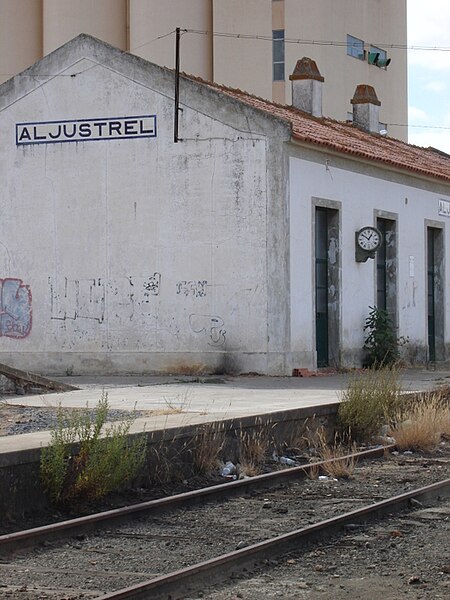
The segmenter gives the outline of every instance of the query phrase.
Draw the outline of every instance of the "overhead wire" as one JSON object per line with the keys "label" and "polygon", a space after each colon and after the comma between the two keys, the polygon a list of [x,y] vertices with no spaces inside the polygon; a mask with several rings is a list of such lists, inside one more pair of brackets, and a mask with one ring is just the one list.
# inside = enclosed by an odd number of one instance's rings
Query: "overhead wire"
{"label": "overhead wire", "polygon": [[[221,32],[202,30],[190,29],[182,28],[181,34],[191,33],[202,35],[211,35],[215,37],[223,37],[239,39],[245,39],[266,41],[273,42],[273,37],[265,35],[239,33]],[[418,51],[450,52],[450,47],[440,46],[424,46],[401,44],[374,42],[369,45],[376,47],[378,46],[389,49],[411,50]],[[344,41],[318,40],[305,40],[298,38],[284,38],[284,43],[293,43],[301,45],[334,46],[339,47],[347,47],[348,43]],[[134,51],[174,34],[176,30],[174,29],[130,49],[130,52]],[[5,77],[21,76],[26,77],[30,75],[21,74],[0,73],[0,76]],[[42,76],[54,77],[55,76],[70,77],[74,74],[39,74]]]}
{"label": "overhead wire", "polygon": [[[215,37],[227,37],[239,39],[252,39],[273,42],[272,36],[267,35],[218,32],[205,30],[185,29],[185,33],[191,33],[205,35],[211,35]],[[370,46],[379,46],[384,48],[405,50],[434,51],[450,52],[450,47],[438,46],[422,46],[390,43],[372,42]],[[294,43],[302,45],[320,45],[327,46],[348,47],[347,41],[312,40],[305,40],[298,38],[284,38],[284,43]]]}
{"label": "overhead wire", "polygon": [[[134,47],[130,48],[130,52],[134,51],[150,44],[154,42],[165,38],[175,33],[175,29],[167,33],[156,37],[144,43]],[[93,67],[89,67],[88,69],[76,73],[68,74],[45,74],[39,73],[38,77],[73,77],[83,73]],[[15,76],[25,77],[36,78],[36,75],[18,74],[4,73],[0,73],[0,77],[17,77]],[[185,33],[187,30],[181,30]]]}
{"label": "overhead wire", "polygon": [[[180,30],[182,36],[189,33],[203,35],[211,35],[215,37],[222,37],[238,39],[245,39],[267,41],[272,42],[273,38],[271,36],[255,34],[235,33],[200,30],[184,28]],[[414,45],[374,42],[369,45],[379,47],[390,49],[442,52],[450,52],[450,47],[436,46],[420,46]],[[348,47],[348,43],[343,41],[319,40],[307,40],[292,38],[284,38],[283,42],[291,44],[325,46]],[[42,77],[74,77],[101,65],[95,64],[84,70],[74,73],[42,74],[42,73],[30,75],[24,74],[10,74],[0,73],[0,76],[7,77],[12,77],[16,76],[33,78]],[[391,123],[385,123],[389,126],[431,129],[446,130],[450,130],[450,126],[422,125]],[[137,50],[174,34],[177,31],[174,29],[130,49],[130,52]]]}
{"label": "overhead wire", "polygon": [[[176,31],[175,29],[167,33],[154,38],[144,43],[139,45],[132,48],[130,48],[130,53],[131,52],[138,49],[150,44],[154,42],[165,38],[175,33]],[[181,30],[184,32],[187,30]]]}

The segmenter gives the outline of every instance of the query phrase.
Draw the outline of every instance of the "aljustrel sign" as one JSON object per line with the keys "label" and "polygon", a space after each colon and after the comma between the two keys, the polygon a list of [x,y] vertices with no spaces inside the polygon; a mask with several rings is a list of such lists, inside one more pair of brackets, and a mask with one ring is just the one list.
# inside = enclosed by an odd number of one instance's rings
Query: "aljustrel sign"
{"label": "aljustrel sign", "polygon": [[113,140],[156,137],[157,133],[156,122],[156,115],[143,115],[137,116],[110,118],[102,118],[70,120],[16,123],[16,145],[42,144],[76,142]]}

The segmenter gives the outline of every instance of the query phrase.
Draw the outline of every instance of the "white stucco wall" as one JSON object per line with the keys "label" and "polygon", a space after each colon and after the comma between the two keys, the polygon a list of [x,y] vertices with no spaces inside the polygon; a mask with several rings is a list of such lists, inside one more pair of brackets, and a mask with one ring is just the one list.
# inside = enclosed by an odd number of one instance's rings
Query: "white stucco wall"
{"label": "white stucco wall", "polygon": [[[375,262],[355,263],[355,232],[363,226],[376,224],[376,216],[395,216],[398,226],[398,332],[422,353],[427,344],[425,242],[426,222],[443,225],[446,249],[449,235],[446,217],[438,215],[438,200],[450,200],[448,187],[408,175],[291,143],[290,124],[190,80],[181,79],[180,142],[173,143],[173,73],[121,52],[87,36],[80,36],[0,88],[0,272],[0,361],[44,373],[125,373],[223,371],[289,374],[294,367],[315,367],[314,246],[314,203],[339,208],[339,364],[355,364],[362,350],[364,321],[376,296]],[[36,123],[60,123],[83,119],[138,118],[154,114],[157,126],[152,137],[23,145]],[[450,281],[447,262],[445,280]]]}
{"label": "white stucco wall", "polygon": [[[106,66],[83,58],[0,110],[0,169],[4,179],[0,191],[0,279],[22,291],[24,304],[31,291],[32,324],[28,333],[26,305],[14,316],[12,306],[1,306],[8,322],[26,323],[13,338],[5,323],[0,338],[0,362],[14,358],[15,365],[47,372],[139,372],[157,370],[174,372],[204,367],[223,368],[224,352],[242,356],[267,352],[267,278],[266,247],[267,231],[266,136],[244,133],[225,124],[221,113],[213,118],[183,105],[180,128],[181,143],[173,143],[173,99],[158,91],[158,80],[141,83]],[[15,123],[75,119],[118,117],[156,114],[158,135],[153,138],[94,141],[16,146]],[[238,362],[238,368],[245,370],[245,361]],[[255,368],[250,358],[247,369]]]}
{"label": "white stucco wall", "polygon": [[[389,174],[380,170],[378,177],[364,173],[337,167],[334,157],[324,155],[321,162],[292,157],[290,161],[290,210],[291,346],[294,359],[306,366],[315,367],[315,303],[314,280],[314,201],[327,205],[327,201],[341,203],[340,216],[340,324],[341,352],[343,356],[356,356],[364,344],[363,326],[370,307],[376,304],[376,264],[374,260],[361,263],[355,262],[355,232],[365,225],[376,225],[376,210],[397,214],[397,278],[398,296],[397,300],[398,334],[410,339],[405,351],[427,346],[427,326],[426,219],[444,225],[444,247],[449,248],[449,220],[438,214],[438,199],[450,200],[450,195],[425,190],[426,184],[409,175],[397,176],[403,183],[389,180]],[[449,261],[445,265],[445,281],[450,282]],[[448,294],[446,294],[445,313],[449,312],[450,306]],[[445,332],[445,343],[449,343],[449,334]]]}

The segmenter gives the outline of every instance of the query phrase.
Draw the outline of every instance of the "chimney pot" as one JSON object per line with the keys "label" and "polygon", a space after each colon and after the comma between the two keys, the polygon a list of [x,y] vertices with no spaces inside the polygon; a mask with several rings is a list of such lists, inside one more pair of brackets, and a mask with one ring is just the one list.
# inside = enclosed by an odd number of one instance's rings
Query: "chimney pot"
{"label": "chimney pot", "polygon": [[307,57],[303,57],[303,58],[297,61],[294,71],[289,78],[291,81],[298,80],[314,80],[324,82],[324,79],[321,75],[315,61]]}
{"label": "chimney pot", "polygon": [[368,132],[379,133],[379,108],[381,105],[374,88],[370,85],[366,84],[361,84],[357,86],[351,102],[353,106],[353,123],[358,127]]}
{"label": "chimney pot", "polygon": [[316,117],[322,117],[322,87],[324,80],[320,73],[315,61],[307,57],[303,57],[302,59],[298,60],[293,73],[289,78],[292,83],[292,102],[293,106]]}

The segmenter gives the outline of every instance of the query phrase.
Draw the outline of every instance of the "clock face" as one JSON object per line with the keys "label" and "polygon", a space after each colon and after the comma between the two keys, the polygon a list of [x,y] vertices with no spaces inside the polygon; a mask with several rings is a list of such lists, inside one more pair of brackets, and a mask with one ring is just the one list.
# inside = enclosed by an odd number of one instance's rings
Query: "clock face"
{"label": "clock face", "polygon": [[357,241],[358,245],[362,250],[369,251],[374,251],[380,247],[381,243],[381,234],[377,229],[373,227],[368,226],[361,229],[357,234]]}

